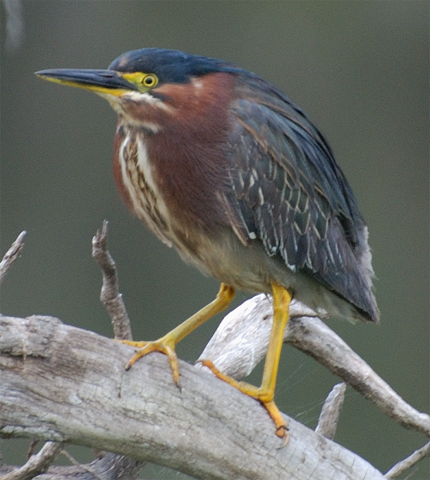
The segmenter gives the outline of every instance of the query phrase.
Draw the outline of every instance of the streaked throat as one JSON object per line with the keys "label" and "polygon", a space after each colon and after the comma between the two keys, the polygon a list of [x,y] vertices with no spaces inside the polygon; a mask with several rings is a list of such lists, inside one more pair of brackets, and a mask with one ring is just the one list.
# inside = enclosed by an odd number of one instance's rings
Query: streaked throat
{"label": "streaked throat", "polygon": [[131,128],[124,127],[124,138],[119,148],[118,157],[123,184],[129,196],[132,209],[139,219],[143,221],[148,227],[154,233],[168,246],[172,246],[172,242],[169,238],[169,214],[161,192],[158,188],[153,169],[148,153],[145,136],[142,132],[136,132]]}

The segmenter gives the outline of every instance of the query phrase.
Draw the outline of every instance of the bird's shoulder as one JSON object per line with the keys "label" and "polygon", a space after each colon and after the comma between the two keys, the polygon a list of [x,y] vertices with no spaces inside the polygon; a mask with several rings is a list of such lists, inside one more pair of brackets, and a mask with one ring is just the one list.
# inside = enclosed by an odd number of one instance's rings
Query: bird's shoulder
{"label": "bird's shoulder", "polygon": [[348,239],[353,245],[357,240],[355,225],[361,225],[363,221],[356,198],[348,181],[336,161],[332,150],[322,133],[308,118],[305,113],[277,88],[254,74],[240,76],[236,84],[234,99],[231,106],[232,123],[233,127],[229,138],[230,155],[233,175],[242,187],[238,189],[239,196],[243,196],[243,188],[253,188],[257,194],[258,186],[268,201],[272,194],[274,203],[286,201],[285,195],[289,195],[290,207],[296,212],[298,221],[304,209],[319,209],[324,217],[335,216],[341,221]]}
{"label": "bird's shoulder", "polygon": [[363,241],[365,223],[358,208],[355,196],[346,178],[337,164],[332,151],[324,137],[303,112],[285,95],[271,84],[252,74],[241,76],[236,83],[234,99],[231,105],[232,127],[228,144],[229,174],[234,194],[230,199],[240,219],[240,224],[248,239],[260,238],[269,255],[281,255],[289,267],[294,270],[306,268],[313,272],[340,271],[359,242]]}

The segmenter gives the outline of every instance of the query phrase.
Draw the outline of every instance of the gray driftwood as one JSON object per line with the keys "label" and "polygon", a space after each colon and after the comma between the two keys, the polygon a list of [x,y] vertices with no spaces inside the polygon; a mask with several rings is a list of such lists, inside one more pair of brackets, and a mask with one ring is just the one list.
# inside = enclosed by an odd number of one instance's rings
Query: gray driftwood
{"label": "gray driftwood", "polygon": [[383,475],[364,460],[335,443],[289,418],[291,442],[283,449],[279,449],[280,441],[274,433],[272,423],[264,409],[255,401],[203,371],[183,362],[180,363],[182,390],[177,389],[172,381],[167,360],[163,355],[155,353],[141,360],[127,373],[123,366],[133,349],[91,332],[65,325],[55,318],[34,316],[26,319],[0,317],[0,436],[18,436],[78,444],[131,456],[140,460],[159,463],[199,478],[210,479],[327,479],[382,479]]}
{"label": "gray driftwood", "polygon": [[[284,336],[284,341],[309,354],[335,374],[339,376],[402,426],[419,431],[430,437],[430,416],[415,409],[406,402],[357,354],[332,330],[307,307],[299,302],[293,301],[290,310],[290,318]],[[272,307],[270,297],[263,294],[251,298],[225,317],[198,360],[211,359],[218,369],[235,378],[240,378],[250,373],[264,356],[266,351],[272,322]]]}
{"label": "gray driftwood", "polygon": [[[315,433],[290,419],[291,441],[285,448],[279,450],[280,440],[273,434],[273,425],[260,405],[202,370],[181,362],[182,391],[173,385],[166,358],[159,354],[150,355],[141,361],[129,372],[124,371],[124,359],[131,355],[130,348],[90,332],[64,325],[56,318],[35,316],[25,319],[0,316],[0,436],[38,438],[48,441],[39,453],[31,456],[25,466],[14,468],[0,463],[0,480],[24,480],[35,477],[39,480],[134,480],[146,460],[165,465],[204,479],[242,478],[251,479],[287,478],[292,479],[380,479],[382,475],[362,459],[326,438],[334,435],[343,399],[344,385],[336,386],[325,402]],[[308,308],[294,301],[284,339],[312,356],[359,391],[400,424],[430,435],[430,417],[415,410],[400,398],[384,381]],[[272,322],[271,299],[262,294],[244,303],[225,318],[200,358],[209,359],[222,371],[238,379],[248,375],[265,354]],[[131,338],[130,323],[119,291],[116,267],[106,247],[107,222],[93,240],[93,255],[103,272],[102,300],[110,315],[117,338]],[[48,466],[61,450],[63,441],[116,452],[101,455],[90,464],[67,467]],[[391,469],[385,478],[395,478],[430,453],[427,445]],[[22,250],[24,231],[9,250],[0,264],[0,282]]]}

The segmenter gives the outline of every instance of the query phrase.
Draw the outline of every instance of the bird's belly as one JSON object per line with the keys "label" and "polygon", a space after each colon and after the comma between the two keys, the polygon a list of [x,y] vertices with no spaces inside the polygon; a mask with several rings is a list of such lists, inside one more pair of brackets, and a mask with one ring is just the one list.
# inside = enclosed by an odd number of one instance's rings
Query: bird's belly
{"label": "bird's belly", "polygon": [[181,243],[174,242],[174,246],[185,261],[194,265],[207,275],[212,276],[221,282],[240,290],[255,293],[272,293],[272,281],[288,289],[295,299],[299,300],[312,309],[321,317],[339,317],[353,322],[363,318],[351,304],[332,292],[305,272],[300,271],[294,272],[288,268],[280,256],[269,256],[265,250],[260,240],[254,240],[247,246],[243,245],[232,230],[225,229],[223,233],[213,238],[208,237],[198,242],[200,248],[191,250]]}
{"label": "bird's belly", "polygon": [[271,293],[271,281],[278,281],[282,276],[283,282],[278,282],[288,287],[290,283],[286,278],[295,276],[286,266],[280,258],[268,257],[260,241],[256,240],[245,246],[231,229],[226,227],[218,230],[217,235],[211,236],[203,232],[194,231],[191,236],[195,241],[191,243],[181,241],[182,235],[177,235],[173,241],[173,245],[185,261],[192,264],[207,275],[212,276],[221,282],[244,291]]}

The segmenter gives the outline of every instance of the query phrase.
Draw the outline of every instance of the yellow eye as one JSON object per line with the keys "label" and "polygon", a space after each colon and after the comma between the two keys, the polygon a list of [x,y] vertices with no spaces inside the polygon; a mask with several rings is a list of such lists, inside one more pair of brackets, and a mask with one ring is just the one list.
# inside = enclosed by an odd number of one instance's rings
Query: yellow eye
{"label": "yellow eye", "polygon": [[155,75],[149,74],[143,77],[141,81],[144,86],[148,88],[152,88],[156,86],[158,82],[158,78]]}

